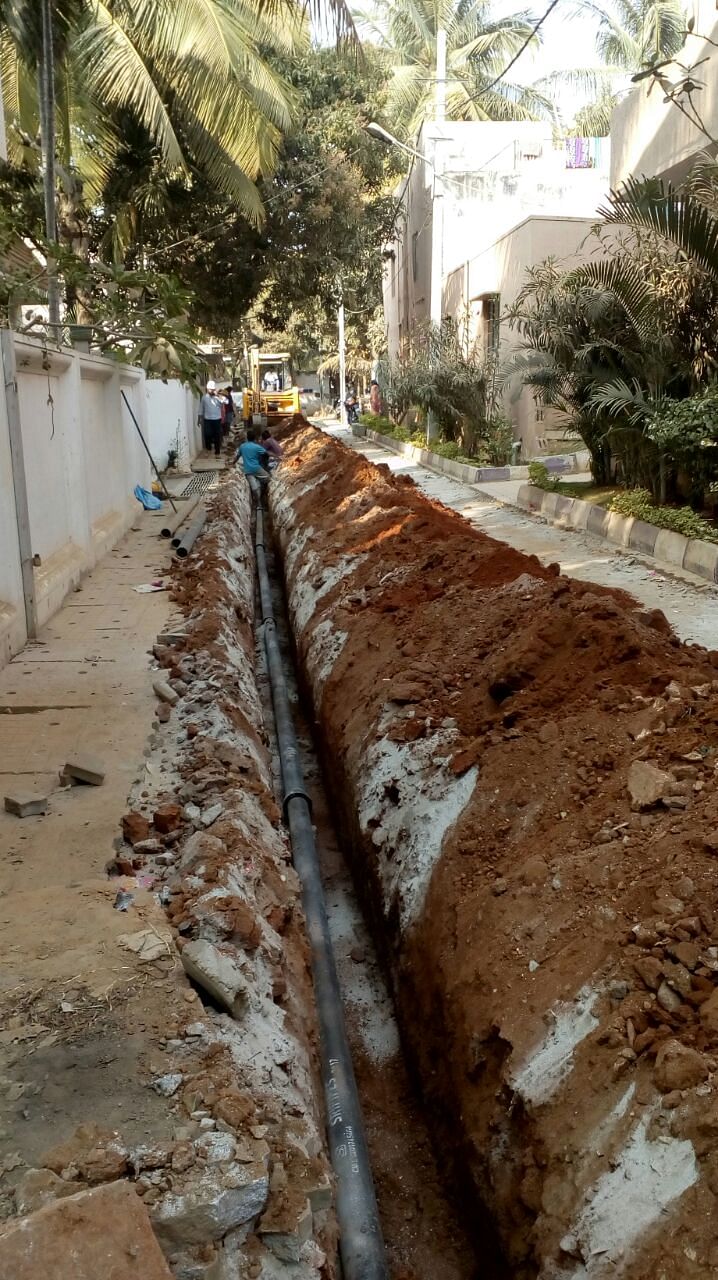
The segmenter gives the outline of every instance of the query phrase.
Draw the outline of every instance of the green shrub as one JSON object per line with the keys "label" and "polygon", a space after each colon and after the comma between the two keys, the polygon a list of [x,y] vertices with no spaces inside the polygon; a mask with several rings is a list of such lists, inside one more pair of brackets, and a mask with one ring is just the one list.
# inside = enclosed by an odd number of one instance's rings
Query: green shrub
{"label": "green shrub", "polygon": [[714,542],[718,542],[718,528],[689,507],[658,507],[653,504],[650,492],[645,489],[639,488],[624,491],[614,496],[608,505],[608,509],[623,516],[637,518],[655,526],[679,533],[686,537]]}
{"label": "green shrub", "polygon": [[432,441],[430,447],[432,452],[450,460],[456,460],[461,456],[461,452],[459,443],[455,441]]}
{"label": "green shrub", "polygon": [[554,491],[558,489],[560,482],[558,478],[551,476],[545,464],[538,461],[533,461],[528,463],[529,479],[530,483],[535,486],[547,491]]}
{"label": "green shrub", "polygon": [[359,422],[366,427],[379,433],[393,435],[396,430],[395,424],[387,417],[383,415],[377,415],[370,413],[364,413],[359,416]]}

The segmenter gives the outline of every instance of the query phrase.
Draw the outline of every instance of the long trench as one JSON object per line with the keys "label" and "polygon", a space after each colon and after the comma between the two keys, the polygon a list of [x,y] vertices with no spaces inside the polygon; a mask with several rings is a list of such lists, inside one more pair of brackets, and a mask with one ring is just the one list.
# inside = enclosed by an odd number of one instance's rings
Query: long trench
{"label": "long trench", "polygon": [[[488,1273],[480,1264],[473,1235],[460,1207],[461,1197],[442,1177],[446,1163],[433,1148],[430,1127],[405,1062],[392,1001],[352,876],[333,821],[331,800],[326,787],[312,730],[312,714],[301,698],[280,567],[269,533],[265,542],[274,613],[307,791],[311,797],[316,840],[349,1041],[363,1114],[391,1280],[488,1280]],[[258,681],[270,740],[275,791],[281,798],[280,761],[264,647],[258,633],[256,647]]]}

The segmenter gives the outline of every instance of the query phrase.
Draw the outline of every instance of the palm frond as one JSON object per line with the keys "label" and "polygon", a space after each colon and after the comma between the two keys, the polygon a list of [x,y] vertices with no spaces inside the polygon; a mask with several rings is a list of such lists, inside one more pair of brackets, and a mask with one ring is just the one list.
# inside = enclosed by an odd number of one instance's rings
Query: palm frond
{"label": "palm frond", "polygon": [[649,280],[635,265],[619,256],[577,266],[565,278],[566,287],[589,288],[611,294],[619,301],[631,322],[643,338],[656,335],[658,323],[658,312],[655,291]]}
{"label": "palm frond", "polygon": [[622,224],[655,232],[674,245],[718,282],[718,220],[708,207],[686,193],[678,193],[658,179],[644,179],[629,178],[620,190],[611,192],[607,205],[599,210],[601,216],[609,224]]}

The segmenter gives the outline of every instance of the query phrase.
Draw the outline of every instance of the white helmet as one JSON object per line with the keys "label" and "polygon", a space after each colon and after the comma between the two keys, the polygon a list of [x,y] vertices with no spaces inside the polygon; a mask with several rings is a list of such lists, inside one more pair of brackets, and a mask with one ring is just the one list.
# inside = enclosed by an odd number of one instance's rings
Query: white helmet
{"label": "white helmet", "polygon": [[216,390],[216,383],[212,380],[208,380],[206,386],[208,392],[212,392]]}

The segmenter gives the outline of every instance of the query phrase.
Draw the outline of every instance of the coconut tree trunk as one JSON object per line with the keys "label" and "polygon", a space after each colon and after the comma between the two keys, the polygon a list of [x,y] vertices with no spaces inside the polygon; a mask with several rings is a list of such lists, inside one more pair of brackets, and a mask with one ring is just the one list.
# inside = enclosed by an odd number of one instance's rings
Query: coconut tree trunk
{"label": "coconut tree trunk", "polygon": [[47,266],[49,323],[52,335],[59,344],[60,338],[60,302],[56,260],[53,256],[52,246],[57,243],[55,196],[55,99],[52,0],[40,0],[42,19],[42,55],[39,63],[38,84],[39,94],[41,145],[42,149],[46,236],[49,245]]}

